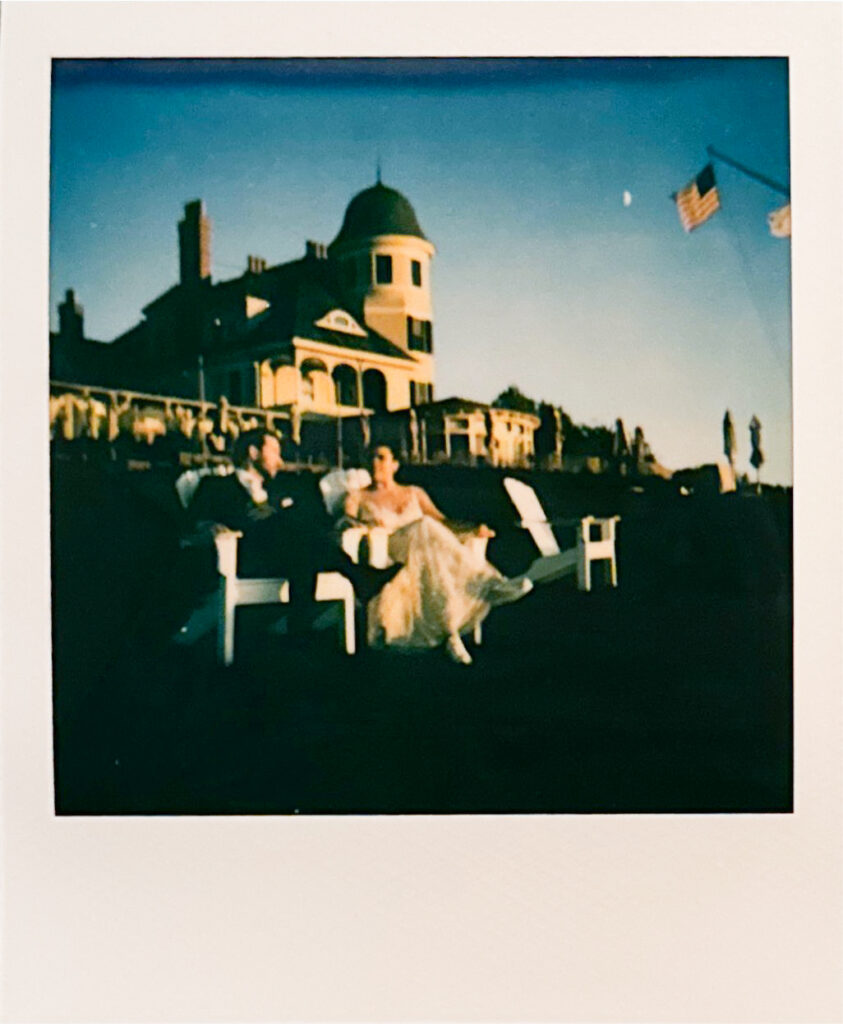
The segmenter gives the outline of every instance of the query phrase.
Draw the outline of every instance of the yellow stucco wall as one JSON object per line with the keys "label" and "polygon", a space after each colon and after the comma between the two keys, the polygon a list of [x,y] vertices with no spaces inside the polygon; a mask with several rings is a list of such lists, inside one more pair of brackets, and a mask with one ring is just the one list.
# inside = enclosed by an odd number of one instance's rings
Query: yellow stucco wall
{"label": "yellow stucco wall", "polygon": [[[269,359],[260,365],[260,407],[297,405],[300,413],[310,412],[336,416],[355,412],[368,407],[363,404],[363,376],[367,370],[376,370],[383,374],[386,386],[387,411],[393,411],[408,408],[410,404],[410,380],[426,381],[429,367],[376,354],[321,344],[305,339],[295,339],[295,365],[273,367]],[[357,378],[359,405],[339,405],[336,401],[333,374],[338,366],[349,366]],[[325,369],[313,369],[313,361],[318,361]],[[302,366],[307,363],[305,374],[301,373]]]}
{"label": "yellow stucco wall", "polygon": [[[431,264],[436,248],[426,240],[404,235],[382,235],[369,240],[365,244],[345,251],[339,260],[362,261],[368,268],[368,280],[358,280],[355,288],[348,291],[347,298],[352,306],[362,306],[366,323],[403,350],[408,352],[407,337],[407,316],[433,323],[433,311],[431,285]],[[413,351],[413,355],[419,357],[419,373],[413,378],[426,383],[434,382],[434,361],[433,356]],[[377,283],[375,269],[377,255],[389,255],[392,259],[392,281],[388,283]],[[414,259],[421,265],[421,286],[413,285],[411,265]]]}

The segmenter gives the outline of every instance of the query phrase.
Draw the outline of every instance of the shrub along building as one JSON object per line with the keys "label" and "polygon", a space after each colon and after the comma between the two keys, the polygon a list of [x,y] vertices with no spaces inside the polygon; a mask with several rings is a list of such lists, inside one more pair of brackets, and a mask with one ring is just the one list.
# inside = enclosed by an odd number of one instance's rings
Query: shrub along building
{"label": "shrub along building", "polygon": [[308,240],[302,258],[269,267],[263,258],[249,255],[242,275],[215,283],[211,276],[211,224],[201,201],[188,202],[178,226],[180,281],[143,308],[141,321],[107,345],[84,338],[83,308],[69,290],[59,308],[59,332],[51,337],[51,376],[54,381],[125,389],[282,413],[289,418],[292,437],[304,454],[333,455],[338,444],[348,449],[389,433],[394,413],[403,413],[405,443],[417,458],[434,456],[472,461],[480,457],[501,465],[522,464],[532,458],[536,417],[456,399],[433,404],[435,374],[431,271],[435,247],[424,235],[412,206],[403,195],[379,182],[352,198],[336,238],[328,245]]}

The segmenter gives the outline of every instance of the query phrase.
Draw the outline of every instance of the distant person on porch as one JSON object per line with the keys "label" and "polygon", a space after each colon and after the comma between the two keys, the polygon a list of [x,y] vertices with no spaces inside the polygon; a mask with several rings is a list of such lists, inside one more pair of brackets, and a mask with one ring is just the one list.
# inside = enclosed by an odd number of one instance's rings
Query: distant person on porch
{"label": "distant person on porch", "polygon": [[470,536],[491,537],[495,534],[485,525],[467,527],[461,524],[450,524],[421,487],[400,485],[395,479],[399,464],[391,447],[381,444],[374,449],[371,460],[372,485],[348,495],[345,505],[346,516],[355,523],[385,527],[389,532],[389,557],[402,568],[368,604],[368,640],[371,646],[424,649],[444,645],[449,656],[459,664],[469,665],[472,659],[461,637],[485,619],[492,607],[519,599],[533,587],[527,578],[507,579],[485,560],[480,564],[461,540]]}

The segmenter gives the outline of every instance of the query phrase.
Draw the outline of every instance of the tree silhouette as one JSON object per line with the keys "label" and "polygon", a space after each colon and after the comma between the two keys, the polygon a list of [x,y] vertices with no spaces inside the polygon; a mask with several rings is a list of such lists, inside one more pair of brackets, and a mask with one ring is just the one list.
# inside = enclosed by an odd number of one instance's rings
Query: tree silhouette
{"label": "tree silhouette", "polygon": [[536,402],[527,396],[515,385],[510,385],[494,399],[492,403],[493,407],[531,413],[536,413],[538,407]]}
{"label": "tree silhouette", "polygon": [[760,491],[760,470],[765,460],[764,455],[761,449],[761,423],[754,414],[749,425],[751,449],[750,462],[757,474],[756,485]]}

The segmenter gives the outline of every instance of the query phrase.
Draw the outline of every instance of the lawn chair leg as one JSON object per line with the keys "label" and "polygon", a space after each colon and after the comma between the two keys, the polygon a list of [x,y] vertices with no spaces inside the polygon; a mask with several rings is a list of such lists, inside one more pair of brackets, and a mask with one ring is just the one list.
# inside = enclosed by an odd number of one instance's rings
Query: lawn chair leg
{"label": "lawn chair leg", "polygon": [[610,569],[611,583],[612,587],[617,587],[618,583],[617,572],[616,560],[614,556],[610,560]]}
{"label": "lawn chair leg", "polygon": [[218,640],[218,658],[225,666],[229,666],[233,663],[234,657],[235,605],[230,592],[230,585],[225,581],[221,587],[219,605]]}
{"label": "lawn chair leg", "polygon": [[356,651],[355,597],[353,593],[343,600],[343,612],[340,626],[342,635],[341,639],[344,643],[347,655],[354,655]]}
{"label": "lawn chair leg", "polygon": [[578,577],[578,589],[583,590],[587,592],[591,590],[591,565],[586,553],[582,551],[578,565],[577,573]]}

